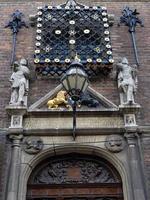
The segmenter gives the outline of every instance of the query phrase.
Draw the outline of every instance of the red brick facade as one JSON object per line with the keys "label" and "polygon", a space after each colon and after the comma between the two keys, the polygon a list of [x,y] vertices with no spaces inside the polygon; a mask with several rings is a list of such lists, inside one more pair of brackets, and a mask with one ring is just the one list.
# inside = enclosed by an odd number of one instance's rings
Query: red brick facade
{"label": "red brick facade", "polygon": [[[97,0],[93,1],[87,0],[83,0],[79,2],[89,5],[101,5],[106,6],[110,14],[115,14],[115,20],[114,25],[110,29],[113,52],[115,63],[121,57],[127,57],[130,64],[134,64],[134,58],[132,45],[130,35],[128,32],[128,28],[123,25],[118,27],[119,18],[121,15],[121,10],[127,5],[134,9],[136,8],[140,13],[139,17],[143,19],[144,23],[144,27],[142,28],[138,26],[136,30],[136,36],[139,58],[140,64],[138,74],[138,88],[136,98],[136,102],[140,104],[142,107],[138,116],[138,125],[143,126],[150,126],[150,77],[150,25],[149,21],[150,13],[150,3],[147,1],[123,1],[119,2],[107,1],[101,1]],[[12,34],[9,28],[4,28],[9,19],[11,14],[16,10],[19,9],[25,16],[24,20],[29,24],[29,15],[36,14],[38,5],[39,6],[47,4],[57,5],[65,2],[61,0],[49,1],[12,1],[0,1],[0,72],[0,129],[8,128],[9,124],[9,118],[4,107],[8,105],[10,97],[10,87],[9,78],[11,74],[10,59],[12,44]],[[30,82],[29,101],[28,100],[29,106],[59,84],[59,80],[54,80],[37,78],[35,74],[35,66],[33,62],[33,58],[35,41],[35,33],[36,27],[30,27],[28,28],[22,28],[17,37],[17,45],[16,52],[17,60],[24,56],[29,62],[30,68],[32,72],[32,77]],[[91,81],[91,85],[94,89],[102,94],[114,103],[118,105],[119,103],[119,95],[117,89],[117,83],[112,73],[109,77],[103,78]],[[146,133],[143,141],[145,166],[147,178],[147,185],[150,191],[150,139]],[[0,135],[0,157],[0,199],[2,199],[1,195],[4,191],[1,189],[5,187],[4,173],[2,171],[7,163],[6,161],[7,157],[4,152],[3,144],[6,140]]]}

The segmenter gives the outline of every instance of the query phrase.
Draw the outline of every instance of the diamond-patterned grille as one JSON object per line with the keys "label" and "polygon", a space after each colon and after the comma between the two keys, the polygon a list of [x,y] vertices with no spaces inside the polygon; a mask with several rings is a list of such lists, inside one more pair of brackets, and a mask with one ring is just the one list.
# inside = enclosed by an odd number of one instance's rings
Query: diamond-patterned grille
{"label": "diamond-patterned grille", "polygon": [[100,73],[107,74],[110,70],[113,62],[112,55],[112,51],[110,43],[109,28],[107,9],[104,7],[89,7],[77,4],[73,6],[65,4],[57,7],[46,6],[38,9],[37,27],[35,57],[34,61],[37,66],[36,70],[38,74],[56,76],[60,76],[66,72],[69,68],[69,64],[73,61],[76,54],[77,54],[81,61],[84,67],[84,69],[90,76],[99,74]]}

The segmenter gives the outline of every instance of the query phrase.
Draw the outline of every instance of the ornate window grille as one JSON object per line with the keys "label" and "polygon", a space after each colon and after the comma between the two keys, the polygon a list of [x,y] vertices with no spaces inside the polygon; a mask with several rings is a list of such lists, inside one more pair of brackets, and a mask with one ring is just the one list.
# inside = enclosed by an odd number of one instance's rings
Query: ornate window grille
{"label": "ornate window grille", "polygon": [[98,6],[91,7],[85,6],[78,4],[74,1],[69,0],[66,4],[60,5],[56,7],[48,6],[38,8],[37,19],[36,41],[36,45],[34,62],[36,65],[36,69],[37,73],[42,75],[59,76],[63,75],[69,68],[70,63],[74,60],[75,55],[78,55],[79,58],[84,67],[84,69],[89,76],[96,75],[100,73],[107,74],[111,70],[113,61],[112,52],[109,29],[108,16],[106,7],[102,7]]}

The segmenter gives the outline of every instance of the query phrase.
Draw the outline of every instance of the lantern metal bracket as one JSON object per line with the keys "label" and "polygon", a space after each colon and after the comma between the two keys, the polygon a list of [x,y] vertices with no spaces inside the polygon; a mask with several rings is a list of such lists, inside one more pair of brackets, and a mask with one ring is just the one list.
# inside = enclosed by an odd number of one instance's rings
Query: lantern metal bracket
{"label": "lantern metal bracket", "polygon": [[118,24],[120,27],[120,24],[124,23],[125,25],[129,27],[129,32],[131,35],[132,41],[134,52],[136,63],[138,67],[139,65],[139,61],[138,56],[136,43],[135,36],[135,29],[138,23],[139,24],[140,24],[142,28],[144,26],[142,20],[141,20],[136,16],[140,14],[136,9],[134,11],[129,8],[130,7],[125,7],[125,8],[122,12],[122,16],[120,18],[120,23]]}
{"label": "lantern metal bracket", "polygon": [[22,27],[24,27],[28,28],[28,27],[24,21],[22,21],[22,17],[24,16],[23,13],[22,13],[18,10],[16,10],[11,16],[12,18],[5,27],[6,28],[10,28],[12,30],[13,38],[12,51],[11,60],[11,64],[12,66],[15,60],[15,56],[16,46],[17,35],[19,31]]}
{"label": "lantern metal bracket", "polygon": [[73,140],[75,140],[76,136],[76,110],[77,102],[75,101],[73,101],[73,106],[72,104],[73,112]]}
{"label": "lantern metal bracket", "polygon": [[67,99],[70,101],[70,105],[72,106],[73,114],[73,133],[72,131],[73,138],[75,141],[76,135],[76,111],[77,103],[80,99],[81,95],[85,92],[89,84],[88,77],[86,73],[79,67],[82,67],[82,64],[81,64],[79,59],[77,53],[76,54],[74,61],[71,63],[70,68],[66,74],[62,77],[61,82],[63,87],[70,97],[70,98]]}

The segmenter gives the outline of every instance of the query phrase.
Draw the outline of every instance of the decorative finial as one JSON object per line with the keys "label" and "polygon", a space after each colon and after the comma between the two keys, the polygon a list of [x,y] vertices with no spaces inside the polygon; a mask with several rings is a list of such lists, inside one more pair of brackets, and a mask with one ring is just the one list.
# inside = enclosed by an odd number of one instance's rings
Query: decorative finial
{"label": "decorative finial", "polygon": [[81,61],[77,53],[77,51],[74,59],[74,61],[79,62]]}
{"label": "decorative finial", "polygon": [[69,7],[75,7],[77,4],[75,0],[69,0],[66,2],[66,6]]}
{"label": "decorative finial", "polygon": [[13,38],[13,45],[12,49],[11,62],[11,66],[12,66],[16,58],[15,54],[16,52],[16,45],[17,35],[19,31],[22,27],[24,27],[28,28],[28,27],[24,21],[22,19],[23,15],[24,17],[23,13],[22,13],[18,10],[16,10],[11,16],[12,18],[7,24],[5,27],[6,28],[10,28],[12,30]]}
{"label": "decorative finial", "polygon": [[120,24],[126,24],[124,25],[129,27],[129,32],[131,35],[132,41],[134,52],[135,57],[136,65],[139,66],[139,62],[137,49],[135,37],[135,33],[137,24],[141,25],[142,28],[144,26],[142,20],[137,17],[137,15],[141,14],[138,12],[137,12],[136,8],[135,10],[131,10],[129,7],[125,7],[125,8],[122,12],[122,16],[120,18],[120,23],[118,24],[120,27]]}

